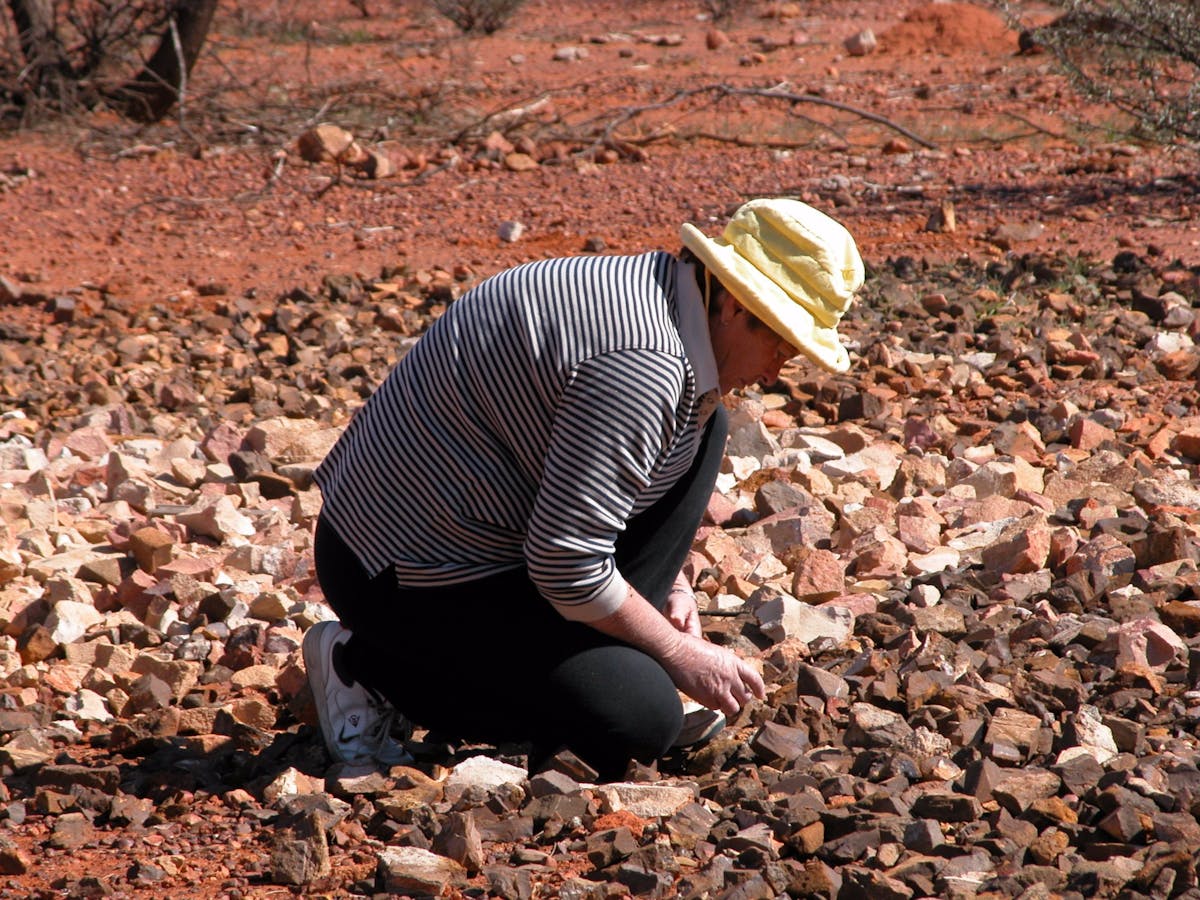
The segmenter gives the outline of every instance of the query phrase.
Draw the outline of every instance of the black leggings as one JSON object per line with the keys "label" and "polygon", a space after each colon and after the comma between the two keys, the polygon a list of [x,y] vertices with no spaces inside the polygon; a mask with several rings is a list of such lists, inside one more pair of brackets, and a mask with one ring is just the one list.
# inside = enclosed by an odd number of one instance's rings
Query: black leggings
{"label": "black leggings", "polygon": [[[433,588],[400,588],[390,568],[370,579],[352,552],[323,517],[316,530],[315,565],[327,601],[353,635],[346,655],[355,678],[384,694],[404,716],[419,725],[474,742],[533,742],[532,762],[567,746],[609,780],[622,777],[630,759],[648,761],[664,754],[681,728],[682,711],[674,685],[655,659],[582,623],[566,620],[541,596],[523,568],[460,584]],[[692,468],[658,502],[631,520],[616,542],[615,561],[622,576],[660,611],[694,540],[722,461],[728,425],[724,409],[719,406],[709,422]]]}

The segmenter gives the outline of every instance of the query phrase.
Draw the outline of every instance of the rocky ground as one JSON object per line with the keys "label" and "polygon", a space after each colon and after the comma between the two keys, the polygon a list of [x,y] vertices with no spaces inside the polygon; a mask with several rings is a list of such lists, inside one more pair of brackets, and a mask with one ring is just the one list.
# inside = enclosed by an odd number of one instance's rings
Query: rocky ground
{"label": "rocky ground", "polygon": [[[579,80],[581,67],[623,65],[666,86],[694,84],[696,67],[743,86],[796,78],[796,59],[824,95],[875,107],[927,134],[941,115],[928,99],[955,97],[953,134],[924,149],[886,129],[796,148],[654,140],[595,148],[514,133],[396,149],[376,134],[363,145],[398,155],[399,171],[381,180],[302,157],[297,128],[282,149],[229,143],[192,157],[153,141],[102,158],[103,121],[73,150],[52,133],[7,138],[0,201],[7,237],[0,264],[0,898],[369,896],[534,897],[1200,897],[1195,851],[1200,842],[1200,395],[1200,288],[1194,152],[1120,141],[965,140],[964,130],[1024,118],[1055,124],[1086,110],[1039,59],[1012,56],[1016,38],[974,7],[945,4],[907,20],[890,4],[786,11],[773,4],[735,21],[724,45],[679,5],[592,5],[566,30],[551,5],[531,3],[526,27],[479,42],[472,77]],[[566,755],[529,778],[521,746],[477,746],[417,730],[414,766],[372,773],[331,768],[315,728],[299,647],[305,629],[330,615],[311,576],[311,525],[321,503],[310,473],[355,408],[444,306],[500,266],[549,253],[672,247],[679,218],[719,218],[744,196],[783,191],[830,209],[855,231],[869,267],[868,286],[842,327],[855,364],[845,377],[789,366],[776,384],[734,397],[728,461],[687,568],[704,601],[706,634],[761,663],[769,692],[709,745],[630,771],[627,783],[595,786],[585,765]],[[457,44],[410,37],[433,25],[378,15],[363,28],[406,28],[404,40],[304,45],[348,67],[386,55],[417,79],[464,62]],[[854,58],[840,42],[869,24],[881,34],[876,52]],[[231,16],[217,43],[239,65],[250,41]],[[728,131],[754,134],[767,111],[743,98]],[[622,79],[612,105],[649,96],[644,86]],[[288,83],[296,57],[279,53],[278,80]],[[636,38],[618,30],[620,11],[634,19]],[[957,225],[929,221],[947,203]]]}
{"label": "rocky ground", "polygon": [[770,692],[710,745],[631,773],[630,784],[600,786],[571,758],[529,780],[519,748],[466,746],[418,731],[416,767],[372,773],[331,770],[313,726],[298,647],[305,628],[329,615],[311,578],[310,525],[320,502],[310,472],[348,414],[435,312],[468,285],[441,271],[370,283],[331,278],[317,295],[297,289],[270,309],[240,298],[192,320],[165,306],[105,309],[83,317],[64,305],[46,311],[40,327],[5,326],[3,391],[15,401],[0,431],[6,546],[0,554],[0,616],[5,621],[0,896],[270,896],[288,888],[308,896],[441,893],[447,896],[1126,896],[1200,896],[1193,850],[1200,835],[1200,617],[1197,348],[1200,271],[1155,265],[1130,252],[1095,270],[1058,257],[1023,257],[1003,266],[927,268],[907,262],[877,273],[846,331],[857,362],[851,375],[826,378],[796,367],[768,390],[736,399],[728,466],[688,566],[706,602],[705,633],[761,661]]}

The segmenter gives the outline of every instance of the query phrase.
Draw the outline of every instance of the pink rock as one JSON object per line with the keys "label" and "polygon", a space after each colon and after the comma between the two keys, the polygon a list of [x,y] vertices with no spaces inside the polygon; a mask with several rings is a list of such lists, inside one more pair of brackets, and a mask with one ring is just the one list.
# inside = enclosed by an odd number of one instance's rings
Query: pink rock
{"label": "pink rock", "polygon": [[1011,497],[1018,491],[1022,490],[1040,493],[1044,486],[1042,472],[1023,459],[1014,458],[1010,460],[992,460],[979,467],[963,482],[975,488],[977,497],[983,498],[995,495]]}
{"label": "pink rock", "polygon": [[715,28],[710,28],[705,35],[706,48],[711,51],[715,51],[728,44],[730,40],[727,34],[722,30]]}
{"label": "pink rock", "polygon": [[846,38],[843,42],[844,47],[850,55],[858,57],[867,55],[875,50],[877,46],[877,39],[872,30],[868,28]]}
{"label": "pink rock", "polygon": [[791,556],[793,572],[792,594],[798,599],[810,602],[816,602],[842,593],[845,588],[845,565],[837,555],[828,550],[812,548],[804,548]]}
{"label": "pink rock", "polygon": [[330,123],[322,123],[304,132],[298,139],[297,148],[300,155],[305,161],[317,163],[336,160],[344,157],[348,152],[354,143],[354,136],[348,131]]}
{"label": "pink rock", "polygon": [[257,422],[246,433],[244,444],[250,449],[265,454],[277,463],[291,463],[322,460],[340,436],[341,429],[315,426],[311,420],[292,419],[285,417],[276,417]]}
{"label": "pink rock", "polygon": [[65,445],[72,453],[87,460],[98,460],[112,449],[112,445],[104,431],[98,427],[90,426],[75,430],[66,438]]}
{"label": "pink rock", "polygon": [[714,492],[711,496],[706,508],[704,520],[716,525],[725,525],[729,523],[739,508],[738,504],[720,492]]}
{"label": "pink rock", "polygon": [[187,575],[202,581],[210,581],[223,561],[223,554],[208,554],[203,556],[182,556],[158,567],[156,574],[160,577],[169,577],[176,574]]}
{"label": "pink rock", "polygon": [[1076,419],[1069,428],[1069,434],[1072,446],[1082,450],[1094,450],[1106,442],[1115,440],[1116,436],[1114,431],[1090,419],[1080,417]]}
{"label": "pink rock", "polygon": [[1068,575],[1086,570],[1094,573],[1109,581],[1124,576],[1131,576],[1136,568],[1136,558],[1132,550],[1113,535],[1101,534],[1080,546],[1074,555],[1066,560],[1065,570]]}
{"label": "pink rock", "polygon": [[878,612],[879,602],[877,597],[873,594],[864,592],[842,594],[818,604],[822,607],[833,607],[847,609],[856,617],[871,614]]}
{"label": "pink rock", "polygon": [[1149,618],[1141,618],[1120,625],[1104,644],[1115,650],[1117,668],[1131,671],[1160,670],[1168,665],[1178,653],[1187,653],[1187,645],[1174,631],[1164,624]]}
{"label": "pink rock", "polygon": [[1010,538],[993,544],[982,551],[982,562],[989,570],[1007,574],[1015,574],[1035,572],[1045,567],[1051,548],[1052,530],[1044,525],[1034,525],[1023,529]]}
{"label": "pink rock", "polygon": [[241,448],[244,437],[243,432],[228,422],[222,422],[213,428],[203,439],[200,446],[205,457],[214,462],[225,463],[233,452]]}
{"label": "pink rock", "polygon": [[908,560],[908,552],[902,543],[887,532],[886,528],[878,527],[870,533],[863,535],[854,542],[855,558],[855,574],[860,577],[889,577],[900,574],[905,570]]}
{"label": "pink rock", "polygon": [[811,506],[794,509],[765,517],[746,530],[748,534],[760,533],[766,538],[775,554],[782,556],[796,546],[812,546],[831,539],[835,523],[834,515],[819,502],[814,502]]}
{"label": "pink rock", "polygon": [[921,516],[902,515],[897,518],[897,538],[911,551],[917,553],[928,553],[941,544],[941,527],[937,520]]}

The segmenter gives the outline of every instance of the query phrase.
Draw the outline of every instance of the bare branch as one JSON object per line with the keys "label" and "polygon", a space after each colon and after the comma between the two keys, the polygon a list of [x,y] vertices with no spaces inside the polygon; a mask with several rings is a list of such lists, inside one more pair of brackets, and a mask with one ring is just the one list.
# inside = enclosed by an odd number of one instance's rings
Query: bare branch
{"label": "bare branch", "polygon": [[776,88],[746,88],[723,84],[714,84],[681,90],[663,101],[628,108],[609,121],[593,146],[609,144],[616,139],[616,132],[620,127],[641,116],[676,106],[689,99],[703,95],[711,95],[714,103],[728,96],[751,96],[765,99],[780,100],[795,104],[815,104],[851,114],[894,130],[924,148],[933,149],[936,145],[906,128],[878,114],[847,104],[808,94],[799,94]]}

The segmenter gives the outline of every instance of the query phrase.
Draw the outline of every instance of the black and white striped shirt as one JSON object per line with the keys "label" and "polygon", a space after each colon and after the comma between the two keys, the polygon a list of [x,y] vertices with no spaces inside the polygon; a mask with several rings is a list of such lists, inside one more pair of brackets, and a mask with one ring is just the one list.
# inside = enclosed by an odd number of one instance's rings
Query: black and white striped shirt
{"label": "black and white striped shirt", "polygon": [[565,617],[588,622],[608,615],[623,603],[628,587],[612,561],[614,542],[630,517],[651,505],[690,467],[699,440],[701,397],[716,390],[717,377],[703,309],[690,267],[662,251],[634,256],[555,259],[526,264],[490,278],[452,304],[393,370],[353,420],[314,476],[323,491],[324,514],[372,576],[392,565],[402,586],[458,583],[524,565],[541,592]]}

